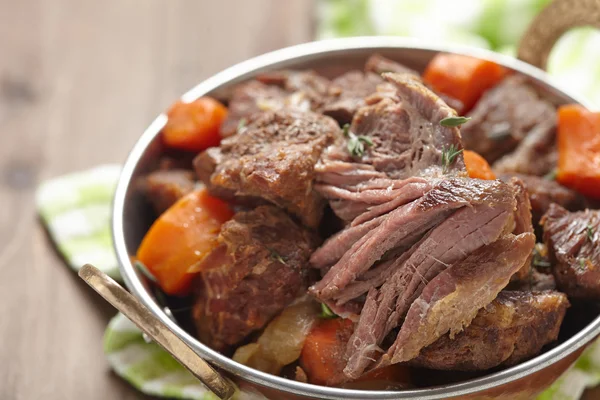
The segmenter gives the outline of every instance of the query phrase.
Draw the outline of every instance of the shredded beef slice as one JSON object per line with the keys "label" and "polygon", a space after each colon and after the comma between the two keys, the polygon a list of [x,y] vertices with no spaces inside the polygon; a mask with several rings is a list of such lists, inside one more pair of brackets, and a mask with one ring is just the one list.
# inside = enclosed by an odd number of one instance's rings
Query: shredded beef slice
{"label": "shredded beef slice", "polygon": [[508,235],[487,246],[481,248],[469,255],[466,259],[451,266],[428,283],[420,297],[412,305],[393,346],[394,352],[390,354],[393,363],[411,360],[417,356],[422,348],[434,342],[443,335],[449,332],[451,338],[468,326],[476,315],[479,309],[489,304],[508,283],[511,277],[529,256],[535,243],[535,236],[529,232],[518,236]]}
{"label": "shredded beef slice", "polygon": [[[402,181],[409,178],[439,176],[445,174],[464,176],[464,163],[460,152],[446,165],[442,165],[442,155],[451,149],[461,150],[460,131],[456,128],[443,127],[438,123],[441,119],[455,115],[454,111],[413,76],[385,73],[384,77],[395,89],[395,95],[380,99],[373,104],[363,107],[355,114],[346,139],[339,140],[327,148],[316,167],[317,190],[327,198],[334,212],[348,223],[372,208],[396,199],[399,193],[404,191]],[[367,139],[372,145],[365,146],[364,154],[354,155],[349,153],[348,142],[358,137]],[[397,205],[381,206],[388,210]]]}

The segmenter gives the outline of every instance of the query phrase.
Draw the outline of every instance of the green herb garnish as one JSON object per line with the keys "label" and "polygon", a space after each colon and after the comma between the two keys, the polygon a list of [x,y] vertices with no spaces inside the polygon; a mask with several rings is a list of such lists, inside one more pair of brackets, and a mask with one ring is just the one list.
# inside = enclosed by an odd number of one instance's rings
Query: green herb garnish
{"label": "green herb garnish", "polygon": [[348,142],[347,147],[349,152],[352,156],[359,157],[363,157],[365,150],[365,146],[370,147],[374,145],[371,139],[367,137],[362,135],[358,136],[353,133],[349,130],[349,124],[346,124],[342,127],[344,136],[348,138]]}
{"label": "green herb garnish", "polygon": [[454,117],[448,117],[443,119],[438,123],[442,126],[447,127],[457,127],[471,120],[471,117],[453,116]]}
{"label": "green herb garnish", "polygon": [[534,248],[534,253],[532,261],[532,264],[536,267],[543,269],[545,269],[551,267],[551,266],[550,262],[541,255],[537,249],[538,248]]}
{"label": "green herb garnish", "polygon": [[586,230],[587,238],[591,241],[593,240],[594,232],[593,227],[591,225],[587,225]]}
{"label": "green herb garnish", "polygon": [[237,126],[236,132],[238,133],[246,127],[247,123],[247,119],[245,118],[241,118]]}
{"label": "green herb garnish", "polygon": [[271,259],[285,265],[287,265],[286,261],[279,253],[272,249],[267,248],[270,252],[270,255]]}
{"label": "green herb garnish", "polygon": [[154,283],[158,283],[158,282],[157,278],[153,275],[143,263],[137,260],[134,264],[135,268],[139,270],[141,274],[149,280]]}
{"label": "green herb garnish", "polygon": [[548,173],[545,176],[544,174],[544,179],[554,181],[552,180],[556,180],[557,174],[557,169],[554,169]]}
{"label": "green herb garnish", "polygon": [[326,304],[322,303],[321,304],[321,311],[320,318],[325,319],[331,319],[338,318],[338,317]]}
{"label": "green herb garnish", "polygon": [[446,173],[451,164],[455,161],[456,157],[464,150],[462,149],[458,149],[455,145],[451,145],[447,150],[444,146],[442,149],[442,153],[441,164],[442,162],[443,173]]}
{"label": "green herb garnish", "polygon": [[579,261],[579,267],[580,271],[585,271],[585,267],[586,261],[584,258],[580,258]]}

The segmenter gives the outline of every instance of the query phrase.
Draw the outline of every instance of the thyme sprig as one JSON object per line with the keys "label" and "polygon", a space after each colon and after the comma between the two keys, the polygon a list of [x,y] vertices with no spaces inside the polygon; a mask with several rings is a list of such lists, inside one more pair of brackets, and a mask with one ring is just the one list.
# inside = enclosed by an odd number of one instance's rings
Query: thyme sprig
{"label": "thyme sprig", "polygon": [[471,117],[455,116],[451,116],[453,117],[447,117],[443,119],[439,122],[440,125],[446,127],[457,127],[471,120]]}
{"label": "thyme sprig", "polygon": [[331,319],[338,318],[338,317],[326,304],[322,303],[321,304],[321,311],[320,318],[325,319]]}
{"label": "thyme sprig", "polygon": [[459,149],[453,144],[446,148],[445,145],[442,149],[442,155],[441,160],[443,173],[445,174],[458,155],[463,152],[463,149]]}
{"label": "thyme sprig", "polygon": [[592,226],[591,225],[587,225],[586,230],[587,237],[589,241],[593,241],[594,235],[594,230]]}
{"label": "thyme sprig", "polygon": [[345,124],[343,127],[344,136],[348,138],[347,148],[349,152],[352,156],[358,157],[362,157],[366,149],[365,147],[370,147],[374,145],[371,139],[365,136],[359,135],[355,135],[349,128],[349,124]]}

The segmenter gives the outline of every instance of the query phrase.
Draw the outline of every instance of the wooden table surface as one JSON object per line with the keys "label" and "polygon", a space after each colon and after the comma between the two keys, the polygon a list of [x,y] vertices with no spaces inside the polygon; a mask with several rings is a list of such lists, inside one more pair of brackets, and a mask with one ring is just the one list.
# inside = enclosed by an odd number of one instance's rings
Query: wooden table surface
{"label": "wooden table surface", "polygon": [[107,322],[115,313],[69,270],[55,252],[35,214],[34,194],[37,183],[45,179],[103,163],[122,162],[139,135],[151,120],[188,88],[227,66],[263,52],[310,40],[313,29],[313,3],[309,0],[186,0],[105,0],[101,1],[61,0],[0,0],[0,316],[0,400],[147,399],[111,373],[102,352],[102,335]]}
{"label": "wooden table surface", "polygon": [[36,217],[34,205],[34,194],[37,183],[45,179],[104,163],[123,162],[129,150],[144,129],[155,116],[188,89],[219,70],[252,56],[293,44],[310,41],[313,30],[313,5],[311,0],[218,0],[167,1],[163,0],[0,0],[0,322],[0,400],[146,399],[111,373],[102,352],[102,335],[107,322],[115,313],[66,267],[54,251]]}

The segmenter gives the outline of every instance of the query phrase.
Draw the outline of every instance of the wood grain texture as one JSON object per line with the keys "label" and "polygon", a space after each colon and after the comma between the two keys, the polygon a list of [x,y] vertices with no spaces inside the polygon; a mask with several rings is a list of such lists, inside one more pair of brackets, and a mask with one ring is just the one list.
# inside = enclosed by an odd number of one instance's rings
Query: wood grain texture
{"label": "wood grain texture", "polygon": [[34,193],[37,182],[55,176],[108,162],[122,162],[137,138],[152,119],[186,90],[212,74],[232,64],[267,51],[310,40],[312,31],[312,0],[218,0],[165,1],[161,0],[0,0],[0,274],[0,400],[146,399],[112,374],[102,353],[102,335],[107,322],[114,312],[66,267],[55,252],[35,216]]}

